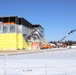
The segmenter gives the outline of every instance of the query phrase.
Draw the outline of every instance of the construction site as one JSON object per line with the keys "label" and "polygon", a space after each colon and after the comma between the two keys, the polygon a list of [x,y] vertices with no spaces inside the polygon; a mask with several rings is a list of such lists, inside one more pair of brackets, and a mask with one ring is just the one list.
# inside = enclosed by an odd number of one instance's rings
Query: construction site
{"label": "construction site", "polygon": [[44,39],[44,28],[39,24],[32,24],[28,21],[22,17],[12,16],[3,16],[5,17],[0,17],[0,51],[10,51],[14,50],[12,51],[23,50],[33,50],[44,49],[47,48],[45,49],[51,48],[50,44]]}
{"label": "construction site", "polygon": [[72,30],[68,33],[61,39],[57,45],[58,46],[60,47],[58,47],[52,48],[52,45],[55,46],[52,44],[51,44],[45,40],[44,33],[44,28],[39,24],[33,24],[28,21],[22,17],[12,16],[8,16],[6,17],[0,17],[0,65],[1,63],[0,68],[0,74],[3,75],[76,75],[76,46],[67,47],[64,45],[65,47],[62,46],[62,42],[67,36],[76,31],[76,29]]}

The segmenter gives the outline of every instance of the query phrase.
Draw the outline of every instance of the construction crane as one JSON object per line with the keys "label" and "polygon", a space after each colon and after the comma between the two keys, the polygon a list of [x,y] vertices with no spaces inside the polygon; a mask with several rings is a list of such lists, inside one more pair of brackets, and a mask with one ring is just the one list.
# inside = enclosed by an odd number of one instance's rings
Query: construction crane
{"label": "construction crane", "polygon": [[[41,48],[44,49],[51,48],[51,46],[44,38],[40,33],[39,30],[34,30],[30,33],[32,34],[30,35],[26,38],[30,38],[31,41],[32,42],[37,39],[37,40],[43,44]],[[32,37],[33,39],[32,41],[31,39]]]}
{"label": "construction crane", "polygon": [[72,30],[62,38],[59,42],[60,44],[67,36],[76,31],[76,29],[75,29],[73,30]]}

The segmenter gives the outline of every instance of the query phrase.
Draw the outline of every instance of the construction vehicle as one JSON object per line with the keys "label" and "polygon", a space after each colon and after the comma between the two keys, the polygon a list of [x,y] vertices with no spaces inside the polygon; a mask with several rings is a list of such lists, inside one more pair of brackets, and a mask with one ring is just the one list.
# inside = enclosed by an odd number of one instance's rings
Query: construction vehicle
{"label": "construction vehicle", "polygon": [[31,41],[32,42],[37,41],[42,43],[41,47],[39,48],[43,49],[47,49],[51,48],[50,42],[49,44],[40,33],[39,30],[34,29],[36,30],[32,30],[31,35],[27,36],[27,41]]}
{"label": "construction vehicle", "polygon": [[63,43],[62,42],[67,36],[76,31],[76,29],[72,30],[63,37],[59,42],[59,43]]}

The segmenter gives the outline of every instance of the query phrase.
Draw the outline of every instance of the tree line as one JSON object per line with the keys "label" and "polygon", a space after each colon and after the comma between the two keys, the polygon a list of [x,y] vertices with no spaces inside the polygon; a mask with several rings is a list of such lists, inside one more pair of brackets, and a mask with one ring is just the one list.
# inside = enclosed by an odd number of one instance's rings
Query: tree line
{"label": "tree line", "polygon": [[[68,46],[75,45],[76,43],[76,41],[75,41],[70,40],[66,41],[60,43],[65,44]],[[58,41],[50,41],[50,43],[56,44],[60,42]]]}

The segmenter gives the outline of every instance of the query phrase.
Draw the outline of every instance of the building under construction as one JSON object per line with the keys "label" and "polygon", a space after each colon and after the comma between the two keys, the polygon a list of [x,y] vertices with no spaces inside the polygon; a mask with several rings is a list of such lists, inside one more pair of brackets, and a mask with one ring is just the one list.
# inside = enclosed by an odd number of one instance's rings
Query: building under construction
{"label": "building under construction", "polygon": [[22,17],[12,16],[8,16],[6,17],[0,17],[0,50],[22,50],[31,49],[37,47],[37,48],[41,48],[42,44],[41,45],[41,40],[43,41],[45,40],[41,38],[44,38],[44,29],[41,25],[37,24],[33,25],[25,19]]}

